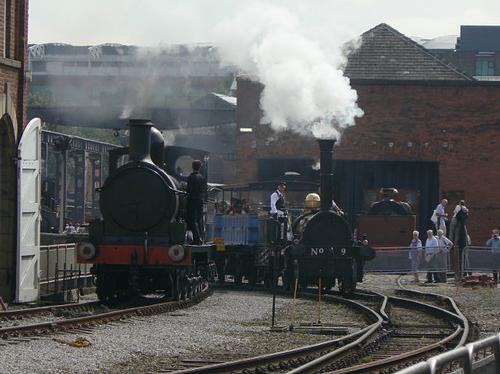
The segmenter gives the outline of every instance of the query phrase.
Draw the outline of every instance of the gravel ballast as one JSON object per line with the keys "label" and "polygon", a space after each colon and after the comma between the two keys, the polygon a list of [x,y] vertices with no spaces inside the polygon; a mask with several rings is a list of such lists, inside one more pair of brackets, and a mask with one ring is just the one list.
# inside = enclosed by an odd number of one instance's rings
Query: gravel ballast
{"label": "gravel ballast", "polygon": [[[167,314],[133,319],[96,328],[87,334],[69,334],[46,337],[36,340],[0,347],[0,373],[24,373],[28,372],[47,373],[145,373],[174,366],[176,359],[185,357],[218,358],[225,360],[228,356],[241,357],[274,352],[330,339],[332,336],[270,331],[271,298],[270,294],[240,291],[217,290],[214,294],[194,307]],[[456,286],[450,278],[447,284],[418,284],[411,282],[413,276],[402,276],[402,283],[407,288],[450,296],[454,298],[462,312],[474,323],[478,325],[480,338],[499,332],[500,308],[500,290],[496,288],[472,288]],[[349,326],[351,331],[366,325],[361,316],[344,306],[322,303],[322,321],[339,326]],[[368,274],[359,288],[390,294],[397,288],[398,275]],[[300,299],[297,303],[297,322],[317,322],[317,303]],[[277,325],[287,327],[290,323],[291,299],[277,297]],[[72,341],[82,335],[92,344],[85,348],[74,348],[53,339]]]}
{"label": "gravel ballast", "polygon": [[[87,334],[68,334],[46,337],[36,340],[0,347],[0,373],[22,373],[31,372],[44,373],[149,372],[163,367],[174,357],[191,354],[230,353],[236,352],[245,356],[273,352],[326,340],[334,338],[330,336],[282,332],[270,332],[271,298],[270,294],[229,291],[216,291],[214,294],[196,306],[171,313],[134,319],[102,326]],[[321,314],[323,322],[331,322],[341,325],[365,326],[363,319],[353,311],[342,305],[330,305],[323,302]],[[301,300],[297,302],[297,322],[317,322],[316,302]],[[291,300],[277,297],[277,325],[289,326]],[[83,336],[92,344],[87,348],[74,348],[59,341],[72,341],[79,336]]]}

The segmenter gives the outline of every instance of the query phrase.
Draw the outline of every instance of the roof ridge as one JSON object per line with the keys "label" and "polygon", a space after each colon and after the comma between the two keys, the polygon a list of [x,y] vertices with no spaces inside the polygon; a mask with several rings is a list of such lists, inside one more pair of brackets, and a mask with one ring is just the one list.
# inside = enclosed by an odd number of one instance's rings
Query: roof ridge
{"label": "roof ridge", "polygon": [[405,42],[421,52],[422,52],[440,64],[445,67],[469,81],[476,81],[476,79],[466,73],[462,71],[457,67],[451,63],[440,58],[432,53],[427,49],[418,43],[389,25],[385,23],[381,23],[376,26],[362,34],[362,36],[376,29],[380,28],[384,28]]}

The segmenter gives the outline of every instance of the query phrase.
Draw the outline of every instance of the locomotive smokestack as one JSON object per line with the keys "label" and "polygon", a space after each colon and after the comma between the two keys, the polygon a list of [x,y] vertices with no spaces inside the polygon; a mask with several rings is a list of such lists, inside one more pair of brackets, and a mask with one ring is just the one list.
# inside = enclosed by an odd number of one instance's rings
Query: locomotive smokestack
{"label": "locomotive smokestack", "polygon": [[131,119],[129,122],[130,129],[129,136],[129,161],[137,161],[152,162],[151,157],[151,128],[155,125],[148,120],[142,119]]}
{"label": "locomotive smokestack", "polygon": [[332,165],[333,147],[336,141],[335,139],[318,139],[320,150],[320,183],[321,205],[321,210],[323,211],[331,209],[333,196],[333,178]]}

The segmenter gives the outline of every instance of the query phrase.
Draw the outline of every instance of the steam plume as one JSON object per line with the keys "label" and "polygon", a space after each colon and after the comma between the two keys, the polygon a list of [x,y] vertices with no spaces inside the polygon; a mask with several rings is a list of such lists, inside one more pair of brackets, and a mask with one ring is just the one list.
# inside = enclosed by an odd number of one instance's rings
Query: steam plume
{"label": "steam plume", "polygon": [[261,82],[264,86],[260,104],[264,114],[261,123],[269,123],[274,130],[281,131],[287,129],[299,133],[324,138],[339,138],[343,129],[354,124],[355,118],[363,115],[362,111],[357,105],[357,92],[350,87],[349,80],[340,69],[345,60],[338,46],[310,38],[300,25],[300,20],[286,9],[263,3],[255,3],[240,11],[238,16],[224,22],[216,28],[217,40],[222,60],[229,64],[236,65],[248,74],[250,78]]}

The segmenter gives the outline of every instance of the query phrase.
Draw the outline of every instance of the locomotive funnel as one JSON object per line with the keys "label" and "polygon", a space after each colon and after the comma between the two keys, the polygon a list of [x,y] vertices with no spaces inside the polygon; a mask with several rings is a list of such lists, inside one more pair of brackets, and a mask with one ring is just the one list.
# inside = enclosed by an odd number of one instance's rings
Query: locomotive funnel
{"label": "locomotive funnel", "polygon": [[333,147],[336,141],[335,139],[318,139],[320,150],[320,183],[321,205],[321,210],[323,211],[330,210],[332,206],[333,192],[333,171],[332,173],[333,165],[332,157],[333,155]]}
{"label": "locomotive funnel", "polygon": [[129,161],[135,161],[152,162],[150,154],[151,154],[151,128],[155,125],[148,120],[142,119],[131,119],[129,122],[130,129],[129,138]]}

